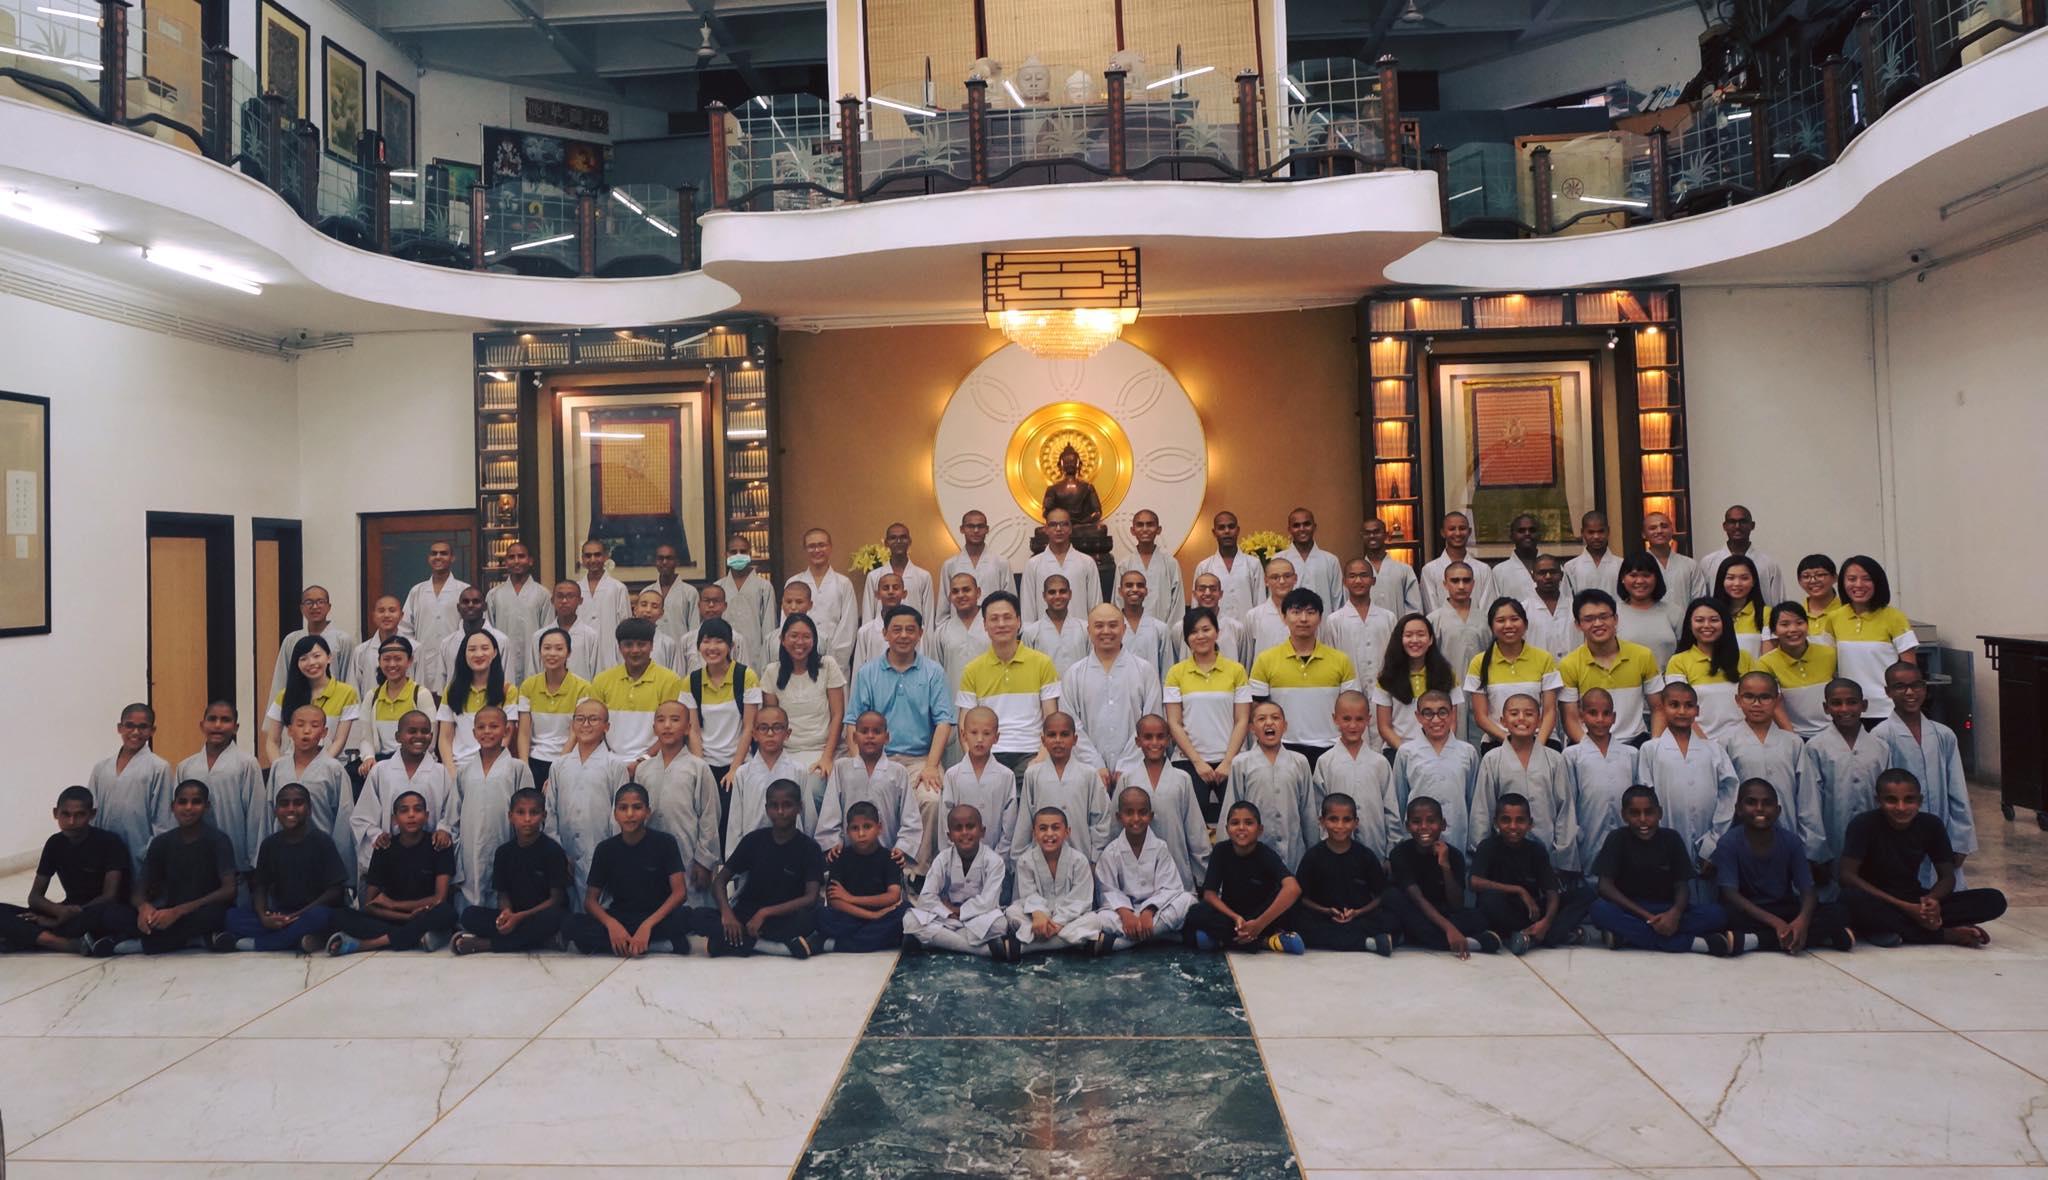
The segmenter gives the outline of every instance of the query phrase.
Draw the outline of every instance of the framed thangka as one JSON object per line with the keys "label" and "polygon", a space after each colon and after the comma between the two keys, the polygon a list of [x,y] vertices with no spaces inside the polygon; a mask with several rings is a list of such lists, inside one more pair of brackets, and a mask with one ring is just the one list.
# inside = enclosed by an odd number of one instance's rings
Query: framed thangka
{"label": "framed thangka", "polygon": [[1539,544],[1558,544],[1576,538],[1578,518],[1598,505],[1598,451],[1591,365],[1584,361],[1558,360],[1506,363],[1446,363],[1436,366],[1438,427],[1444,511],[1466,510],[1474,523],[1473,547],[1484,557],[1500,557],[1511,551],[1509,525],[1523,511],[1535,515],[1540,525]]}
{"label": "framed thangka", "polygon": [[0,392],[0,498],[0,513],[4,513],[4,532],[0,532],[0,637],[46,634],[51,630],[51,566],[49,536],[50,403],[47,398]]}
{"label": "framed thangka", "polygon": [[323,38],[323,124],[327,154],[350,164],[361,164],[361,138],[365,129],[366,85],[365,62],[330,39]]}
{"label": "framed thangka", "polygon": [[376,75],[377,126],[385,147],[385,163],[394,170],[416,170],[418,161],[416,150],[416,103],[414,93],[380,71]]}
{"label": "framed thangka", "polygon": [[294,118],[307,119],[310,109],[310,30],[308,25],[274,0],[259,0],[256,66],[260,93],[282,95]]}
{"label": "framed thangka", "polygon": [[680,576],[699,580],[715,575],[709,557],[720,550],[711,519],[713,460],[708,446],[710,398],[706,388],[594,394],[565,393],[558,400],[557,468],[561,499],[559,554],[574,555],[589,538],[602,540],[612,549],[613,575],[626,583],[654,579],[653,552],[662,543],[676,546]]}

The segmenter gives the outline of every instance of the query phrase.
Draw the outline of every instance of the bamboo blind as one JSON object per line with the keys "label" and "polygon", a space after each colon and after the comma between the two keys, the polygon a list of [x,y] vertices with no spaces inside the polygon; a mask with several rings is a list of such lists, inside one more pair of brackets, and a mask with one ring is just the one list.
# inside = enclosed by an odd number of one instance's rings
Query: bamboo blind
{"label": "bamboo blind", "polygon": [[976,55],[974,0],[864,0],[868,86],[869,92],[920,105],[926,58],[930,58],[936,105],[944,109],[965,109],[966,99],[965,81]]}
{"label": "bamboo blind", "polygon": [[[1183,70],[1213,65],[1214,70],[1178,84],[1197,102],[1195,119],[1208,124],[1232,124],[1237,118],[1235,76],[1243,69],[1258,71],[1256,9],[1253,0],[1122,0],[1125,47],[1146,56],[1146,81],[1159,80],[1173,74],[1176,46],[1180,49]],[[1163,98],[1178,87],[1169,86],[1149,91],[1134,85],[1132,98]]]}
{"label": "bamboo blind", "polygon": [[[1088,99],[1099,103],[1104,84],[1103,75],[1116,48],[1116,0],[985,0],[988,54],[1001,64],[1004,78],[1014,81],[1027,58],[1036,57],[1051,73],[1051,101],[1056,104],[1066,103],[1067,78],[1078,69],[1089,78]],[[1006,106],[1007,95],[990,94],[993,106]]]}

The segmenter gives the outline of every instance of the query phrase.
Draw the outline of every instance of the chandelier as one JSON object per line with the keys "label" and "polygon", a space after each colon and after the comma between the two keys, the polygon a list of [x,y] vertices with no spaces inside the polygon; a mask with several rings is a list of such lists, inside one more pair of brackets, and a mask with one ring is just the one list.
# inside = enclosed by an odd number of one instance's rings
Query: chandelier
{"label": "chandelier", "polygon": [[1136,321],[1140,308],[1138,252],[1134,247],[1087,250],[984,253],[984,309],[987,325],[1032,354],[1046,359],[1087,359],[1118,339],[1124,326]]}

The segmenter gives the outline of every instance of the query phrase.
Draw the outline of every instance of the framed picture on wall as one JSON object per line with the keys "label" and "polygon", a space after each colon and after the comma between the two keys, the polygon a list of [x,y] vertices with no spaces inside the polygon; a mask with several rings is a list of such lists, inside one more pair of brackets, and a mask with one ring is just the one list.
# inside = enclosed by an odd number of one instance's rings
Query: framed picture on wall
{"label": "framed picture on wall", "polygon": [[385,145],[385,160],[393,170],[416,170],[418,161],[416,151],[416,103],[415,94],[379,70],[376,75],[377,126]]}
{"label": "framed picture on wall", "polygon": [[654,579],[653,551],[663,543],[677,547],[679,576],[698,581],[715,575],[711,556],[721,551],[711,518],[713,459],[709,446],[710,391],[702,387],[649,390],[631,387],[598,394],[565,393],[557,399],[557,485],[561,490],[559,554],[575,555],[588,538],[603,540],[611,550],[614,576],[629,583]]}
{"label": "framed picture on wall", "polygon": [[1464,510],[1473,522],[1473,550],[1493,560],[1511,553],[1510,526],[1515,516],[1527,511],[1538,518],[1541,544],[1563,544],[1577,538],[1579,517],[1601,504],[1598,411],[1593,366],[1580,358],[1499,363],[1446,361],[1432,366],[1437,386],[1437,413],[1444,510]]}
{"label": "framed picture on wall", "polygon": [[460,199],[466,200],[472,188],[481,182],[482,172],[481,165],[436,157],[431,163],[445,169],[450,193]]}
{"label": "framed picture on wall", "polygon": [[366,67],[364,61],[329,38],[323,37],[323,126],[327,154],[350,164],[361,164],[361,138],[365,129],[366,91]]}
{"label": "framed picture on wall", "polygon": [[51,572],[48,498],[50,457],[49,398],[0,391],[0,482],[0,513],[4,513],[4,532],[0,532],[0,638],[50,633],[51,629]]}
{"label": "framed picture on wall", "polygon": [[275,0],[259,0],[257,13],[256,68],[259,89],[262,94],[278,94],[284,98],[293,118],[307,119],[310,109],[310,30],[308,25]]}

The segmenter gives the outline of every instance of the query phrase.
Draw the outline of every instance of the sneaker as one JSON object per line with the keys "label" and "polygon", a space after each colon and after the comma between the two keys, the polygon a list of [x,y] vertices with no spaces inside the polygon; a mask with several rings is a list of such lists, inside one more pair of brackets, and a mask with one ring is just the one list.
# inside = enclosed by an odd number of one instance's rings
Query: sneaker
{"label": "sneaker", "polygon": [[1003,944],[1006,962],[1014,964],[1021,963],[1023,959],[1023,943],[1014,935],[1006,935],[1003,940]]}
{"label": "sneaker", "polygon": [[1600,930],[1599,935],[1601,940],[1608,949],[1615,951],[1624,950],[1624,944],[1620,937],[1615,932],[1607,930]]}
{"label": "sneaker", "polygon": [[452,941],[448,933],[437,931],[429,931],[422,936],[421,949],[428,953],[435,953],[442,949]]}
{"label": "sneaker", "polygon": [[1198,951],[1211,952],[1218,949],[1218,945],[1214,937],[1207,930],[1197,930],[1194,934],[1195,947]]}
{"label": "sneaker", "polygon": [[229,953],[237,950],[236,939],[233,935],[225,931],[217,931],[205,936],[204,942],[207,949],[212,952],[219,953]]}
{"label": "sneaker", "polygon": [[1880,932],[1865,936],[1864,941],[1873,947],[1886,948],[1895,948],[1903,945],[1903,937],[1894,932]]}
{"label": "sneaker", "polygon": [[[812,948],[806,938],[802,936],[786,940],[783,944],[788,951],[791,958],[801,960],[808,959],[813,953]],[[685,941],[683,953],[687,953],[687,945]]]}
{"label": "sneaker", "polygon": [[360,941],[338,931],[328,939],[326,946],[326,953],[330,956],[339,957],[354,953],[360,950]]}
{"label": "sneaker", "polygon": [[478,944],[481,940],[476,936],[467,932],[463,932],[456,935],[452,941],[451,946],[452,953],[457,956],[464,956],[475,953],[481,949]]}
{"label": "sneaker", "polygon": [[1836,951],[1847,952],[1853,951],[1857,941],[1855,935],[1848,928],[1843,928],[1830,940],[1828,945]]}
{"label": "sneaker", "polygon": [[1097,936],[1092,945],[1092,952],[1095,957],[1107,957],[1115,950],[1116,935],[1106,932]]}
{"label": "sneaker", "polygon": [[93,958],[108,958],[113,956],[117,942],[112,936],[85,936],[80,941],[80,954]]}
{"label": "sneaker", "polygon": [[1716,931],[1703,935],[1709,955],[1715,957],[1732,957],[1737,953],[1732,935],[1727,932]]}
{"label": "sneaker", "polygon": [[1497,954],[1502,948],[1503,942],[1500,936],[1491,930],[1483,931],[1474,938],[1478,944],[1479,953],[1488,954]]}
{"label": "sneaker", "polygon": [[1526,931],[1516,931],[1508,937],[1505,943],[1506,949],[1513,955],[1518,957],[1526,954],[1532,947]]}
{"label": "sneaker", "polygon": [[1369,944],[1372,951],[1382,957],[1390,958],[1394,950],[1393,936],[1389,933],[1382,932],[1372,935]]}

